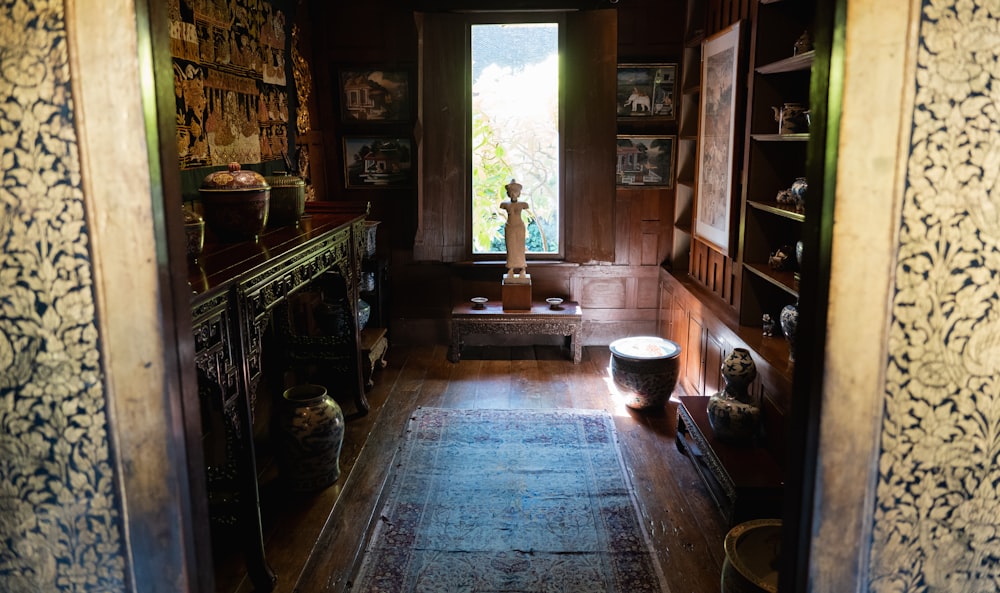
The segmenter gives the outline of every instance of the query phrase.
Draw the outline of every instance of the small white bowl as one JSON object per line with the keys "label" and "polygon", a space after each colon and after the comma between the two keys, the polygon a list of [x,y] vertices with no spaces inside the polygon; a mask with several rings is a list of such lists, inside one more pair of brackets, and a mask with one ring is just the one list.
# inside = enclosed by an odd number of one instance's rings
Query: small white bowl
{"label": "small white bowl", "polygon": [[473,308],[478,309],[484,309],[489,299],[485,297],[474,297],[470,299],[473,304]]}
{"label": "small white bowl", "polygon": [[550,306],[551,309],[560,309],[562,304],[564,300],[561,298],[557,298],[553,297],[551,298],[547,298],[546,301]]}

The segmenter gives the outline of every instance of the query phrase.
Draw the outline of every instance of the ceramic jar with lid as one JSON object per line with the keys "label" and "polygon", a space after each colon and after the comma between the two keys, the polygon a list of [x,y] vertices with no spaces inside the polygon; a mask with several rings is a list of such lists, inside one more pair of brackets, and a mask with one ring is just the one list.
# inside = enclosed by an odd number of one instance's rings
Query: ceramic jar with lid
{"label": "ceramic jar with lid", "polygon": [[303,215],[305,206],[305,181],[300,177],[292,175],[285,172],[278,172],[274,175],[265,177],[266,182],[271,186],[270,207],[268,222],[269,228],[297,225]]}
{"label": "ceramic jar with lid", "polygon": [[222,242],[235,242],[256,240],[263,231],[268,219],[270,200],[270,186],[262,175],[253,171],[241,169],[240,163],[229,163],[227,170],[213,172],[205,178],[199,189],[204,212],[204,217],[209,230]]}
{"label": "ceramic jar with lid", "polygon": [[204,246],[205,232],[205,223],[203,218],[188,204],[184,204],[182,209],[183,213],[186,238],[186,252],[187,258],[191,261],[196,261],[198,257],[202,252]]}

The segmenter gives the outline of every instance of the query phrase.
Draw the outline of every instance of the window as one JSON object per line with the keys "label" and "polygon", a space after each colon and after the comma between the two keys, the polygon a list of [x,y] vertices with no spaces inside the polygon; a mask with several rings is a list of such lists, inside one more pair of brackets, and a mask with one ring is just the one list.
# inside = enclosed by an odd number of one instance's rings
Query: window
{"label": "window", "polygon": [[470,243],[473,256],[484,258],[505,253],[504,232],[507,212],[498,206],[506,197],[504,186],[514,179],[523,186],[520,200],[529,203],[523,215],[526,225],[526,251],[529,257],[562,255],[560,207],[561,203],[561,182],[559,22],[544,21],[471,24],[471,79],[470,172],[471,190]]}

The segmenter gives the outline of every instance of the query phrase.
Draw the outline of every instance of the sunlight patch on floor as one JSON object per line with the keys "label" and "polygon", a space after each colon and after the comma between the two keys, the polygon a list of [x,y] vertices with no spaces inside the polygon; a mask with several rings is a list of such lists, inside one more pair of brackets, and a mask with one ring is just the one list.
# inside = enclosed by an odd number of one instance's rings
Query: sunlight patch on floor
{"label": "sunlight patch on floor", "polygon": [[616,416],[625,417],[630,416],[629,408],[626,406],[627,396],[617,384],[613,378],[611,370],[610,360],[604,376],[604,381],[608,389],[609,395],[609,399],[612,403],[609,410]]}

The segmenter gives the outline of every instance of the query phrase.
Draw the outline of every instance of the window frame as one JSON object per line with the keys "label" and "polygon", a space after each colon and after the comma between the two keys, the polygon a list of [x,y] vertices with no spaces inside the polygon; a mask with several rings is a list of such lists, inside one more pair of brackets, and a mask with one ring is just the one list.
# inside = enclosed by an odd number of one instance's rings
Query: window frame
{"label": "window frame", "polygon": [[559,246],[557,252],[541,253],[526,252],[526,260],[531,261],[562,261],[566,259],[566,205],[565,114],[567,110],[567,100],[564,81],[565,77],[563,70],[566,47],[566,22],[565,13],[561,11],[535,11],[531,12],[478,12],[465,15],[465,27],[464,60],[466,76],[464,89],[465,99],[465,111],[468,127],[464,140],[465,170],[465,187],[464,192],[466,257],[471,261],[506,261],[507,253],[477,253],[473,251],[472,162],[472,123],[473,117],[472,94],[472,25],[535,23],[554,23],[558,26],[557,45],[559,61],[558,120],[558,222]]}
{"label": "window frame", "polygon": [[[617,123],[616,106],[618,49],[616,9],[564,11],[566,40],[561,75],[564,96],[572,97],[572,117],[563,117],[563,190],[565,198],[562,209],[565,262],[580,265],[613,264],[616,260],[617,234],[615,172]],[[418,41],[417,64],[419,96],[417,120],[414,127],[417,155],[416,226],[412,241],[414,261],[452,263],[469,260],[465,200],[466,176],[464,146],[469,119],[465,113],[464,89],[470,72],[463,58],[466,14],[455,12],[414,12]]]}

